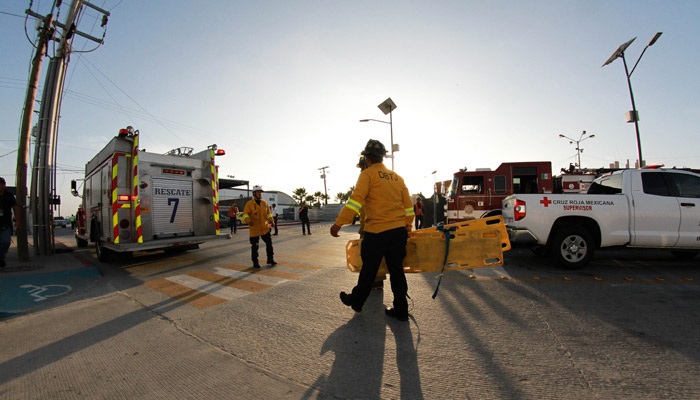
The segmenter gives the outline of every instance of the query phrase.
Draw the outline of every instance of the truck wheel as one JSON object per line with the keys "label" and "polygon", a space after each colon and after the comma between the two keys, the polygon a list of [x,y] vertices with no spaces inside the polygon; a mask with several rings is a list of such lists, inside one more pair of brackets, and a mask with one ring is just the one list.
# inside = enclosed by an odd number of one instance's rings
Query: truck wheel
{"label": "truck wheel", "polygon": [[98,238],[95,242],[96,253],[97,255],[98,260],[102,262],[106,262],[110,261],[113,257],[114,253],[112,250],[105,248],[103,244],[101,239]]}
{"label": "truck wheel", "polygon": [[88,246],[88,241],[84,239],[82,239],[76,236],[76,242],[78,247],[84,248]]}
{"label": "truck wheel", "polygon": [[691,260],[696,257],[699,252],[697,251],[671,251],[671,254],[678,260],[682,260],[684,261]]}
{"label": "truck wheel", "polygon": [[592,236],[585,228],[566,226],[559,229],[553,237],[552,247],[551,245],[552,256],[562,269],[578,269],[583,267],[589,263],[595,251],[595,247]]}

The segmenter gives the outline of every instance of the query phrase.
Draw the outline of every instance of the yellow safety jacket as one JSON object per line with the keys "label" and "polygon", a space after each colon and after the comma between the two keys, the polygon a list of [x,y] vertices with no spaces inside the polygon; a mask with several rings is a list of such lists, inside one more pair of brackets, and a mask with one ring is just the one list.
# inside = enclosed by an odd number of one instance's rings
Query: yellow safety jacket
{"label": "yellow safety jacket", "polygon": [[352,223],[355,214],[359,215],[361,211],[365,212],[364,231],[371,233],[378,233],[404,226],[411,226],[414,216],[413,204],[403,179],[396,173],[385,167],[383,163],[378,163],[372,165],[361,172],[352,195],[337,217],[335,224],[339,226]]}
{"label": "yellow safety jacket", "polygon": [[250,237],[262,236],[269,232],[268,221],[271,223],[274,221],[272,217],[269,205],[264,200],[260,200],[260,205],[253,199],[246,203],[242,217],[245,223],[249,224]]}

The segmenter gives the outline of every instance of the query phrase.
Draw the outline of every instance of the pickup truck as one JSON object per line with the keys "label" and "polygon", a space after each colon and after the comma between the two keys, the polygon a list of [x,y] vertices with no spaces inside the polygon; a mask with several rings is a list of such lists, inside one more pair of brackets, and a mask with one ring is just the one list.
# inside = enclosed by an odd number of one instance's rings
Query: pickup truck
{"label": "pickup truck", "polygon": [[529,244],[536,253],[543,255],[549,253],[563,269],[581,268],[589,262],[597,248],[616,246],[667,249],[677,258],[690,259],[700,253],[700,174],[678,169],[625,169],[600,176],[591,183],[586,194],[516,194],[505,198],[502,203],[503,216],[512,244]]}

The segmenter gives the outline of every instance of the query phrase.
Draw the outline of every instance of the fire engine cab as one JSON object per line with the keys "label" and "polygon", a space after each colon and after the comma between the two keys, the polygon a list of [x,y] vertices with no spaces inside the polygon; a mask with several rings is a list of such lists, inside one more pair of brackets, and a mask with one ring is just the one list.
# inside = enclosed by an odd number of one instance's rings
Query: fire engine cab
{"label": "fire engine cab", "polygon": [[501,203],[504,198],[512,194],[531,193],[552,193],[554,185],[551,169],[551,161],[534,161],[532,162],[510,162],[502,163],[495,171],[488,168],[479,168],[473,171],[469,171],[465,168],[455,173],[447,196],[446,215],[448,224],[501,214]]}
{"label": "fire engine cab", "polygon": [[98,260],[105,261],[116,253],[125,253],[148,250],[185,250],[195,248],[205,241],[231,238],[230,235],[220,235],[219,218],[218,180],[215,156],[226,154],[214,144],[199,153],[192,154],[193,149],[182,147],[161,155],[139,150],[139,132],[130,127],[122,130],[94,157],[86,165],[82,194],[78,193],[76,181],[72,181],[73,194],[82,198],[77,217],[77,228],[75,234],[78,246],[85,247],[90,242],[95,243]]}

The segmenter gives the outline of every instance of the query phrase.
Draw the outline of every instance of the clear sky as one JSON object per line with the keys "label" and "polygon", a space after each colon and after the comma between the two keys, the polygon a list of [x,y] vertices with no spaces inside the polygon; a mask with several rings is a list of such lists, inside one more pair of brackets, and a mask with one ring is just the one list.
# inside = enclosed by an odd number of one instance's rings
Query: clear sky
{"label": "clear sky", "polygon": [[[141,131],[141,147],[156,153],[184,145],[201,151],[214,142],[228,154],[218,159],[221,178],[228,175],[290,194],[301,186],[309,192],[324,191],[318,168],[328,166],[327,183],[330,198],[354,185],[359,171],[355,167],[360,152],[370,137],[390,145],[390,125],[375,122],[359,123],[362,118],[389,120],[376,106],[390,96],[398,107],[393,113],[393,141],[401,146],[395,157],[395,170],[403,176],[411,193],[431,194],[434,180],[447,180],[460,168],[496,168],[501,162],[550,160],[555,172],[577,160],[575,146],[557,136],[561,134],[578,139],[584,130],[596,137],[583,142],[582,167],[606,167],[614,161],[634,163],[638,155],[634,124],[625,123],[624,113],[632,109],[622,59],[600,67],[619,45],[638,36],[625,53],[630,70],[655,32],[664,32],[660,39],[646,51],[632,77],[645,162],[700,168],[700,139],[697,122],[700,118],[700,44],[700,1],[599,0],[503,1],[279,1],[91,0],[111,12],[103,45],[92,52],[71,55],[59,131],[57,188],[63,200],[62,215],[70,215],[79,204],[69,193],[71,179],[79,178],[86,162],[124,126],[131,125]],[[25,33],[24,12],[30,1],[2,0],[0,4],[0,159],[0,175],[14,186],[19,128],[33,48]],[[94,10],[86,9],[77,29],[101,37],[103,32]],[[32,10],[43,15],[50,13],[52,1],[33,1]],[[95,48],[95,44],[79,37],[73,47],[87,51]],[[26,24],[30,39],[36,40],[33,17]],[[65,0],[58,19],[64,22],[70,1]]]}

